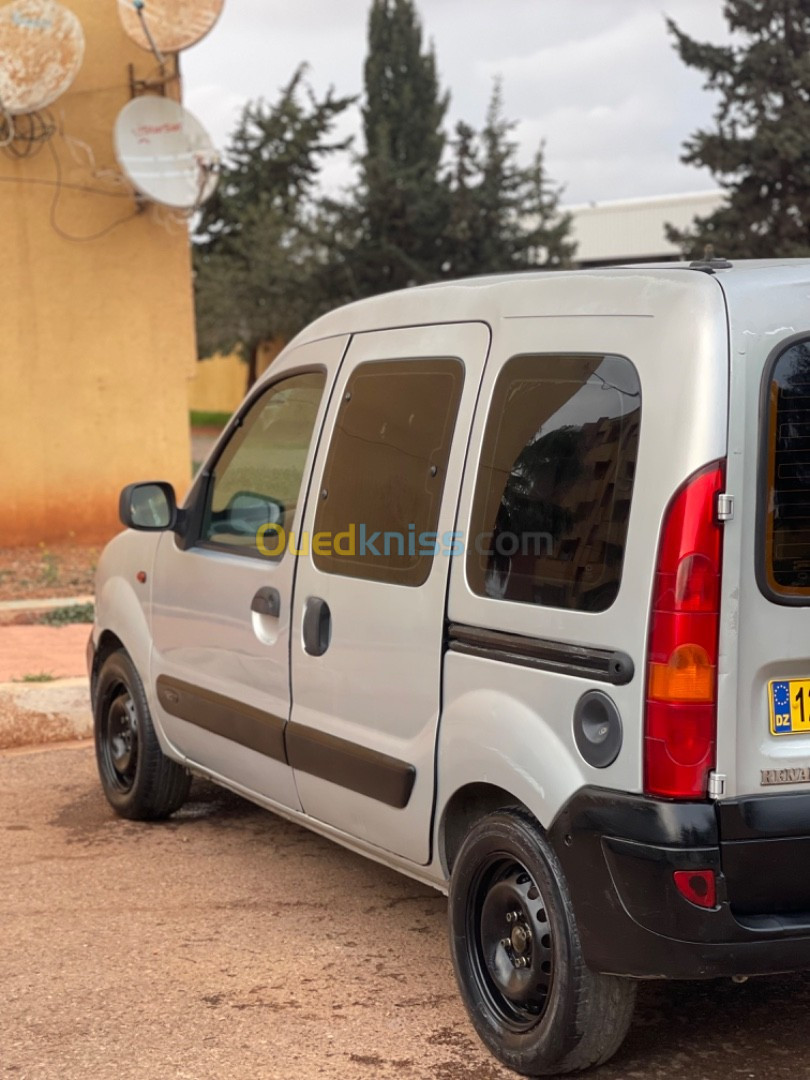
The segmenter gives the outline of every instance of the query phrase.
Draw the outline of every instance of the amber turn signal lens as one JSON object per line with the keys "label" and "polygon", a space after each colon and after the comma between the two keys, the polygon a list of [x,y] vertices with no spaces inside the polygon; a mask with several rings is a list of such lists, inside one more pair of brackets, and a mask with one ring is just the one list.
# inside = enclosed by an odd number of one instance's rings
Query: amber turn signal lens
{"label": "amber turn signal lens", "polygon": [[649,672],[648,697],[656,701],[687,702],[713,702],[715,687],[714,670],[705,651],[700,645],[686,644],[677,647],[671,655],[667,664],[650,663]]}

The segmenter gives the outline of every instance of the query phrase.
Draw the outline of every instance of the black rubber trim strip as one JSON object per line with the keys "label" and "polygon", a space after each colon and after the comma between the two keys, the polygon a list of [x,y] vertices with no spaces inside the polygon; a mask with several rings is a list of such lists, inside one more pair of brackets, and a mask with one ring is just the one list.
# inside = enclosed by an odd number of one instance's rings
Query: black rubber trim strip
{"label": "black rubber trim strip", "polygon": [[448,647],[451,651],[571,676],[586,677],[614,685],[625,685],[633,679],[634,665],[630,656],[617,650],[575,645],[552,640],[542,639],[450,623],[448,630]]}
{"label": "black rubber trim strip", "polygon": [[288,764],[284,738],[285,721],[280,717],[224,696],[161,674],[156,683],[158,700],[167,713],[278,761]]}
{"label": "black rubber trim strip", "polygon": [[401,761],[395,758],[291,721],[286,728],[286,741],[289,763],[294,769],[331,782],[397,809],[402,809],[407,806],[414,786],[416,771],[413,765]]}

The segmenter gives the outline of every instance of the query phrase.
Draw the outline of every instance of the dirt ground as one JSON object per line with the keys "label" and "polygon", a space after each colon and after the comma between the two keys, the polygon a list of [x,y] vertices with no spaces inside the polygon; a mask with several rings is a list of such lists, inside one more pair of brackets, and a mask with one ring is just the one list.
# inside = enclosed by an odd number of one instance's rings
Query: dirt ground
{"label": "dirt ground", "polygon": [[86,674],[86,648],[91,628],[90,624],[80,623],[62,627],[36,626],[13,627],[0,625],[0,683],[15,681],[47,682],[52,679],[67,678]]}
{"label": "dirt ground", "polygon": [[0,550],[0,601],[23,600],[42,598],[74,597],[93,593],[95,569],[101,550],[101,546],[67,545],[39,546]]}
{"label": "dirt ground", "polygon": [[[100,794],[91,748],[0,753],[0,1075],[33,1080],[136,1080],[249,1078],[255,1080],[495,1080],[513,1075],[494,1064],[470,1027],[456,993],[446,939],[446,900],[437,894],[205,783],[196,782],[191,801],[169,824],[130,824],[114,817]],[[636,1020],[622,1052],[597,1074],[600,1080],[749,1080],[792,1080],[805,1074],[810,977],[790,976],[746,983],[642,984]]]}

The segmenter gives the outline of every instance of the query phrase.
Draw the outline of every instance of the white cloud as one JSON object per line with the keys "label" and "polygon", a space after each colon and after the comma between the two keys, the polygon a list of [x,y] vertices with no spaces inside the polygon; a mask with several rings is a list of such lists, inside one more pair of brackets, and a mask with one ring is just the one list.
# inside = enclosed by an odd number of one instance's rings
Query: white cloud
{"label": "white cloud", "polygon": [[[711,187],[711,177],[679,164],[682,142],[692,131],[710,121],[714,102],[703,90],[701,75],[686,69],[673,49],[664,21],[665,13],[700,40],[728,40],[720,0],[497,0],[422,0],[419,4],[426,35],[435,43],[442,82],[453,93],[448,125],[460,118],[480,127],[495,75],[503,76],[506,115],[519,122],[517,133],[526,161],[543,138],[551,177],[566,186],[566,199],[577,202]],[[207,39],[183,57],[187,102],[223,144],[243,101],[260,96],[272,99],[301,62],[309,62],[311,81],[320,93],[331,84],[343,95],[361,91],[369,0],[228,0],[221,21]],[[335,162],[325,171],[325,183],[334,189],[352,182],[351,166]],[[357,111],[343,120],[342,131],[360,132]]]}

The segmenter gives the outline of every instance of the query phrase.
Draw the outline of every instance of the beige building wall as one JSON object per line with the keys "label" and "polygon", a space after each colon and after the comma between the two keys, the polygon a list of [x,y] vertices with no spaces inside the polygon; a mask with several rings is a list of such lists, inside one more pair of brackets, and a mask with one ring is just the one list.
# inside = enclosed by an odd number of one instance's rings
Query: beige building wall
{"label": "beige building wall", "polygon": [[[50,112],[66,135],[85,142],[91,153],[57,135],[34,156],[20,161],[0,151],[0,488],[0,546],[76,539],[103,540],[117,530],[117,496],[122,485],[137,479],[168,479],[183,493],[189,482],[188,381],[195,371],[194,319],[187,228],[152,207],[139,208],[103,171],[119,172],[114,160],[112,130],[118,111],[131,99],[128,64],[141,79],[155,72],[155,58],[131,43],[120,28],[116,3],[97,0],[66,0],[85,26],[86,50],[82,72],[68,94],[53,105]],[[110,228],[110,232],[96,239],[68,239],[88,237]],[[72,189],[69,184],[119,195]]]}
{"label": "beige building wall", "polygon": [[[201,361],[197,364],[190,384],[189,405],[192,411],[205,412],[234,413],[246,395],[247,365],[237,354],[226,356],[218,355]],[[261,375],[270,365],[283,347],[282,342],[272,342],[261,347],[258,357],[257,374]]]}

